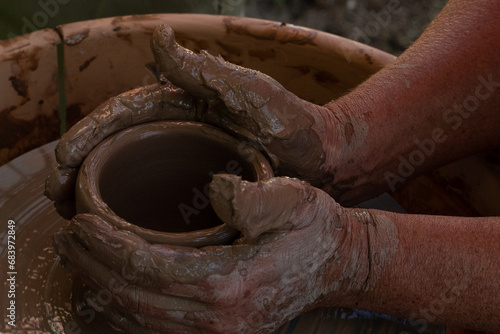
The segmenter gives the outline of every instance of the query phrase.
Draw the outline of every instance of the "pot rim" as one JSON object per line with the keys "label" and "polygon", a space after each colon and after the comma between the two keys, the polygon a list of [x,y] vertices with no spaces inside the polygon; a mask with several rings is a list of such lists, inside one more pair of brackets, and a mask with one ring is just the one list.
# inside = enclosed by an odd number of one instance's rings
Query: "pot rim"
{"label": "pot rim", "polygon": [[[157,231],[132,224],[116,214],[103,200],[99,188],[99,181],[101,172],[109,160],[106,155],[112,145],[116,146],[128,138],[141,133],[152,133],[159,136],[167,134],[169,130],[178,129],[187,130],[195,134],[204,136],[208,140],[213,140],[215,137],[236,152],[240,149],[241,141],[231,136],[219,128],[204,123],[185,121],[155,121],[132,126],[108,137],[93,149],[83,162],[78,173],[76,191],[77,212],[95,214],[117,227],[134,233],[151,243],[161,243],[184,246],[199,247],[224,244],[233,240],[240,232],[224,223],[214,227],[195,231],[178,233]],[[252,159],[248,159],[242,154],[237,153],[252,166],[258,181],[273,177],[273,170],[269,162],[259,150],[251,145],[245,145],[244,149],[251,153]]]}

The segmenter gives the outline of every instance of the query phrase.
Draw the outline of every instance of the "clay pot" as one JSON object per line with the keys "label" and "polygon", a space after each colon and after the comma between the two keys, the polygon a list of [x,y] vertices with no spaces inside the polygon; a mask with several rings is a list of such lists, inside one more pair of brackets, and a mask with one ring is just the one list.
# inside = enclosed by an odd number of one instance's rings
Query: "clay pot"
{"label": "clay pot", "polygon": [[[215,55],[220,55],[234,63],[261,71],[275,78],[288,89],[304,99],[321,104],[336,98],[351,90],[371,75],[395,59],[395,57],[374,48],[334,35],[301,27],[252,18],[191,14],[156,14],[116,17],[65,24],[55,29],[46,29],[0,42],[0,85],[2,89],[0,133],[0,165],[32,149],[58,138],[60,120],[57,113],[59,101],[58,88],[65,93],[68,127],[109,98],[132,88],[153,83],[157,80],[145,68],[146,64],[154,61],[149,45],[152,32],[159,24],[167,24],[173,28],[179,43],[195,51],[205,49]],[[500,208],[493,199],[500,198],[500,171],[498,153],[492,152],[486,155],[478,155],[455,162],[446,167],[410,181],[394,195],[407,212],[452,215],[500,215]],[[62,44],[64,52],[65,85],[58,81],[57,44]],[[484,184],[491,185],[485,191]]]}
{"label": "clay pot", "polygon": [[76,190],[77,211],[96,214],[118,227],[131,231],[153,243],[163,243],[196,247],[230,243],[239,233],[220,221],[209,203],[208,190],[213,174],[222,173],[241,175],[243,179],[254,181],[266,179],[273,176],[272,168],[264,156],[253,146],[241,142],[219,129],[209,125],[193,122],[169,122],[165,121],[142,124],[124,130],[106,139],[93,150],[84,161],[78,175]]}

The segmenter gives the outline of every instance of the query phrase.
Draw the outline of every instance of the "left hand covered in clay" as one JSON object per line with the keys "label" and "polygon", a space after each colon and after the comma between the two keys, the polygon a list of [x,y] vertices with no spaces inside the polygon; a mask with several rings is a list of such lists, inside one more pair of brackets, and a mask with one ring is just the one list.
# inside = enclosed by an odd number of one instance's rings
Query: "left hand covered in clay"
{"label": "left hand covered in clay", "polygon": [[103,289],[113,295],[112,304],[96,307],[117,325],[130,332],[138,333],[156,331],[170,333],[270,333],[287,321],[307,310],[324,305],[350,305],[353,297],[366,285],[370,271],[367,250],[367,222],[361,217],[338,205],[328,194],[302,181],[285,177],[252,183],[231,175],[215,175],[210,187],[210,195],[212,206],[223,221],[241,231],[243,236],[232,245],[204,247],[200,249],[160,244],[150,244],[131,232],[117,229],[96,216],[87,214],[77,215],[68,228],[54,235],[54,244],[64,263],[82,275],[96,294]]}

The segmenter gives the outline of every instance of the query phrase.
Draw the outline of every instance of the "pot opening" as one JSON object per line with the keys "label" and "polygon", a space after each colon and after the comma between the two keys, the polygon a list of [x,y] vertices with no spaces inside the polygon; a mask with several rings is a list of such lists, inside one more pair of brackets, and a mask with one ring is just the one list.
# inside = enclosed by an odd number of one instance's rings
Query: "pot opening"
{"label": "pot opening", "polygon": [[208,191],[213,174],[222,173],[240,175],[244,179],[251,181],[257,180],[257,176],[252,164],[226,142],[208,138],[201,133],[189,133],[177,130],[166,133],[152,133],[128,144],[125,148],[112,152],[107,159],[99,178],[99,190],[104,201],[113,212],[130,223],[152,230],[177,233],[211,228],[222,224],[210,205]]}

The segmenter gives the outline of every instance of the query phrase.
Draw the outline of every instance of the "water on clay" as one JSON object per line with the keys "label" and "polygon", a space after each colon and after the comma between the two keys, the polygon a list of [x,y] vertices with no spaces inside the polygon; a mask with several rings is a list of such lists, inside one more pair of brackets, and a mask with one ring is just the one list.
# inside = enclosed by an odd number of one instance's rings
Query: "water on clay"
{"label": "water on clay", "polygon": [[[51,143],[26,154],[0,168],[0,219],[4,222],[11,220],[15,221],[15,233],[16,261],[14,270],[16,282],[15,300],[16,310],[15,329],[8,327],[5,312],[1,312],[0,333],[71,333],[67,329],[73,325],[82,332],[89,333],[79,324],[81,319],[74,312],[73,299],[78,296],[73,291],[80,291],[74,285],[83,286],[74,280],[74,275],[60,266],[60,262],[52,245],[51,235],[69,223],[58,215],[52,202],[43,195],[45,179],[55,164],[53,149],[56,143]],[[8,275],[3,263],[7,263],[7,229],[0,230],[0,258],[2,263],[0,277],[2,284],[2,291],[7,291],[7,281]],[[110,326],[102,322],[99,326],[102,330],[90,332],[93,333],[113,333]],[[6,311],[9,301],[6,295],[0,298],[0,308]]]}
{"label": "water on clay", "polygon": [[154,136],[132,143],[122,150],[112,152],[109,160],[114,162],[104,166],[99,183],[101,196],[114,213],[131,223],[149,229],[167,232],[186,232],[209,228],[222,224],[210,205],[208,197],[208,187],[214,174],[221,173],[241,175],[246,180],[255,181],[256,176],[249,162],[224,143],[208,140],[200,134],[188,134],[175,133],[162,136]]}

